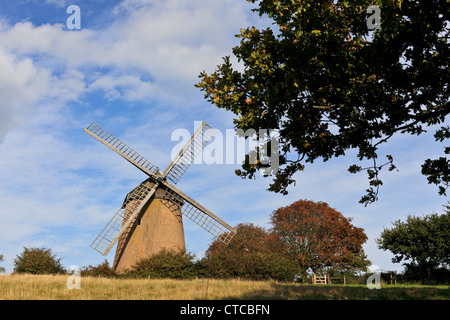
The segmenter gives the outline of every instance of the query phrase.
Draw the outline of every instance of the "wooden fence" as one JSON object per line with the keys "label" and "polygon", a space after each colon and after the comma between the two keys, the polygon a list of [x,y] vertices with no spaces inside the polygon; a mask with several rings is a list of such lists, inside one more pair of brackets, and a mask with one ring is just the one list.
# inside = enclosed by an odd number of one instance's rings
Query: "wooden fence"
{"label": "wooden fence", "polygon": [[327,284],[328,282],[328,275],[320,276],[313,274],[313,278],[312,283],[315,284]]}
{"label": "wooden fence", "polygon": [[321,276],[313,274],[312,284],[331,284],[332,282],[332,280],[342,280],[343,278],[343,283],[345,286],[346,282],[346,278],[344,274],[344,276],[330,277],[328,274],[326,275]]}

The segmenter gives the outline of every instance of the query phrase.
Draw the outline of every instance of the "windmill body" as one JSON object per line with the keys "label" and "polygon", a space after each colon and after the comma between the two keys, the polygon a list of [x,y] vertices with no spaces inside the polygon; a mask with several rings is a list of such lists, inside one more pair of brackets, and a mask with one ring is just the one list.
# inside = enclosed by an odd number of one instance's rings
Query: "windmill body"
{"label": "windmill body", "polygon": [[183,222],[183,216],[192,220],[223,242],[228,244],[236,232],[236,230],[174,186],[189,167],[211,138],[212,134],[211,128],[204,122],[163,173],[154,165],[118,139],[94,122],[88,127],[84,131],[113,150],[148,175],[148,179],[140,184],[127,195],[122,206],[111,219],[90,246],[96,250],[106,256],[113,246],[117,242],[116,252],[113,267],[116,271],[121,272],[130,268],[140,259],[150,256],[164,249],[185,252],[185,244]]}
{"label": "windmill body", "polygon": [[[155,194],[152,200],[148,201],[140,213],[122,234],[118,240],[114,262],[113,269],[119,272],[132,268],[136,261],[142,258],[150,256],[159,252],[164,249],[182,253],[186,252],[182,215],[180,206],[176,207],[176,203],[170,203],[173,209],[169,209],[166,202],[163,198],[165,193],[163,189],[158,189]],[[142,183],[151,183],[148,179]]]}

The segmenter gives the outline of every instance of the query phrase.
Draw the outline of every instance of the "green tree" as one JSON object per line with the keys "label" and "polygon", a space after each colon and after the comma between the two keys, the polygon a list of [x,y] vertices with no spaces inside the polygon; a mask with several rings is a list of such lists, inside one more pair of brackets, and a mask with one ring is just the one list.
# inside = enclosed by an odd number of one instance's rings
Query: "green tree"
{"label": "green tree", "polygon": [[62,258],[58,258],[50,249],[46,248],[28,247],[24,247],[24,251],[14,259],[13,263],[14,265],[14,272],[19,273],[42,274],[50,274],[65,273],[65,270],[61,264]]}
{"label": "green tree", "polygon": [[[286,194],[288,186],[295,182],[293,174],[304,169],[306,164],[320,159],[324,161],[344,155],[348,150],[356,149],[360,163],[349,166],[350,173],[367,171],[370,185],[359,202],[367,204],[378,200],[378,190],[381,185],[380,172],[382,168],[395,169],[393,158],[390,154],[384,162],[378,159],[379,147],[388,142],[395,133],[419,135],[429,126],[443,123],[449,113],[450,81],[449,61],[450,55],[449,38],[450,2],[446,0],[297,0],[247,0],[258,5],[252,10],[273,20],[273,27],[260,30],[254,27],[242,29],[238,35],[240,42],[232,51],[242,65],[238,69],[233,67],[228,55],[211,75],[203,71],[196,86],[204,92],[206,99],[219,108],[235,113],[234,125],[238,129],[279,129],[280,166],[278,171],[273,172],[269,190]],[[437,161],[429,160],[422,170],[429,182],[438,184],[440,194],[444,194],[448,184],[449,161],[444,158]],[[375,32],[368,29],[367,21],[373,14],[366,9],[371,5],[377,5],[381,10],[381,28]],[[253,178],[256,171],[272,165],[259,162],[245,164],[236,173],[243,178]],[[450,129],[446,126],[438,130],[437,136],[448,138],[444,133]]]}
{"label": "green tree", "polygon": [[450,209],[447,205],[445,213],[440,215],[434,213],[422,217],[418,217],[409,215],[404,222],[398,220],[394,222],[391,229],[385,228],[377,240],[379,249],[391,251],[394,255],[392,262],[397,263],[404,262],[407,271],[413,270],[421,280],[427,280],[433,277],[433,273],[437,271],[439,267],[449,268],[450,264],[450,244],[448,240],[450,227]]}

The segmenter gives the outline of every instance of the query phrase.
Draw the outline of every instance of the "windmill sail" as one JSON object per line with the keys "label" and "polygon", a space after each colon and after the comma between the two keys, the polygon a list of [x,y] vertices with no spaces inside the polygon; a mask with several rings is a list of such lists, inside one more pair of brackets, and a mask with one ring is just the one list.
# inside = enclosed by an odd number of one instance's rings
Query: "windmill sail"
{"label": "windmill sail", "polygon": [[204,121],[201,125],[164,172],[164,174],[153,164],[117,138],[94,122],[83,130],[120,155],[149,176],[153,182],[149,183],[142,183],[128,194],[123,205],[116,213],[92,243],[91,247],[106,256],[113,246],[130,226],[145,206],[154,196],[157,189],[162,187],[165,191],[162,201],[168,209],[177,214],[181,208],[181,213],[210,233],[215,237],[227,245],[236,233],[236,230],[171,184],[168,180],[176,184],[203,149],[210,141],[214,133],[212,129]]}
{"label": "windmill sail", "polygon": [[179,208],[178,204],[182,204],[181,209],[181,213],[207,231],[222,242],[228,244],[236,233],[236,230],[221,219],[215,215],[191,198],[175,187],[164,181],[164,186],[167,187],[165,194],[163,198],[163,203],[171,210],[175,213]]}
{"label": "windmill sail", "polygon": [[105,256],[110,250],[122,234],[129,226],[134,219],[141,211],[145,204],[148,202],[155,192],[158,186],[157,184],[151,185],[141,184],[130,193],[123,205],[116,213],[92,243],[91,247]]}
{"label": "windmill sail", "polygon": [[124,143],[99,125],[94,122],[90,125],[84,129],[84,131],[111,149],[120,155],[128,161],[134,165],[142,171],[147,174],[151,177],[155,179],[160,171],[157,166],[153,164]]}
{"label": "windmill sail", "polygon": [[173,183],[176,184],[184,174],[193,162],[196,157],[201,153],[203,149],[210,141],[214,133],[211,127],[204,122],[203,122],[183,148],[181,149],[179,153],[167,168],[163,175]]}

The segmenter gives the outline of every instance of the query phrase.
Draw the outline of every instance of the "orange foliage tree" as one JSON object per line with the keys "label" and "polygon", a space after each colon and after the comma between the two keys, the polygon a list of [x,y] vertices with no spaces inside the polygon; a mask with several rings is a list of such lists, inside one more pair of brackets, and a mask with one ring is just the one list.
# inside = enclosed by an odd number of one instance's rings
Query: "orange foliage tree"
{"label": "orange foliage tree", "polygon": [[283,249],[289,256],[297,261],[300,269],[305,276],[309,267],[314,272],[319,273],[331,268],[341,271],[350,271],[365,270],[370,263],[367,259],[362,247],[367,240],[364,230],[351,225],[351,219],[345,217],[339,212],[329,207],[327,203],[304,200],[300,200],[290,205],[273,211],[271,217],[272,228],[271,232],[283,245]]}

